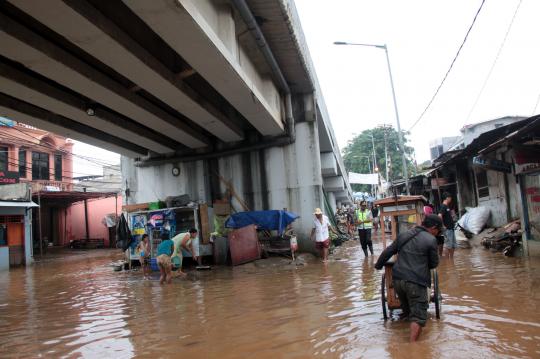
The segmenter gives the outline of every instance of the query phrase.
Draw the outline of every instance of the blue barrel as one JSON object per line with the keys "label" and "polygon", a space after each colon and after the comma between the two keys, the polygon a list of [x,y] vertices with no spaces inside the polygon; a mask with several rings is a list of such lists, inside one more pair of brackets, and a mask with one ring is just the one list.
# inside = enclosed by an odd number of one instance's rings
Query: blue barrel
{"label": "blue barrel", "polygon": [[156,259],[155,257],[150,259],[150,266],[152,271],[159,271],[159,268],[157,264],[157,257]]}

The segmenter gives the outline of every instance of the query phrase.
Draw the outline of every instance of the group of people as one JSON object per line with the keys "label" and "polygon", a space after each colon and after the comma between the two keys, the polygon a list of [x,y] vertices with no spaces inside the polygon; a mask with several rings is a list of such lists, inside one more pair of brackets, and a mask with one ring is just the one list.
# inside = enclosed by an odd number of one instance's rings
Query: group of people
{"label": "group of people", "polygon": [[[435,214],[433,206],[428,204],[424,208],[424,215],[421,225],[399,234],[397,238],[381,253],[375,265],[376,269],[381,270],[386,262],[395,255],[399,254],[392,268],[393,287],[399,299],[403,312],[402,316],[410,321],[410,341],[417,341],[426,323],[429,300],[428,290],[431,286],[431,270],[437,267],[444,248],[449,258],[453,258],[457,244],[454,230],[455,220],[455,214],[452,208],[452,195],[445,192],[438,214]],[[373,208],[367,208],[367,203],[363,200],[357,209],[353,210],[354,215],[351,221],[357,229],[361,246],[365,256],[368,257],[368,252],[373,255],[373,243],[371,239],[371,232],[378,220],[378,210],[374,213]],[[326,216],[317,207],[315,215],[311,238],[315,239],[317,248],[321,251],[321,256],[326,263],[330,244],[329,232],[332,228]]]}
{"label": "group of people", "polygon": [[[377,230],[379,221],[378,214],[378,208],[374,206],[368,208],[366,201],[360,201],[356,209],[352,207],[347,209],[339,209],[337,213],[338,217],[342,217],[346,214],[349,228],[354,227],[358,234],[362,249],[367,257],[369,252],[374,256],[373,243],[371,237],[372,228]],[[313,214],[315,216],[312,230],[310,236],[311,240],[315,242],[316,247],[320,252],[323,262],[327,262],[328,252],[330,245],[330,231],[337,233],[331,224],[327,216],[325,216],[320,208],[316,208]],[[349,235],[354,235],[353,231],[349,230]]]}
{"label": "group of people", "polygon": [[[172,270],[177,268],[177,275],[186,276],[182,270],[183,256],[182,250],[189,252],[194,260],[201,264],[201,257],[199,251],[198,231],[194,227],[187,232],[181,233],[171,238],[168,232],[163,232],[161,236],[161,243],[158,245],[156,253],[156,261],[160,271],[160,284],[171,283],[173,275]],[[138,251],[144,278],[147,278],[150,272],[150,246],[147,234],[144,234],[141,239],[138,245]]]}

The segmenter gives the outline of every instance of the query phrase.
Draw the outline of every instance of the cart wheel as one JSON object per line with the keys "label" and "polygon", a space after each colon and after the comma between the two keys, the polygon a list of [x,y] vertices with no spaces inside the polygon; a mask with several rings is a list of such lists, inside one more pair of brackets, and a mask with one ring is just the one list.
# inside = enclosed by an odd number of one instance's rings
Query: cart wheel
{"label": "cart wheel", "polygon": [[437,319],[440,319],[441,309],[441,304],[442,298],[439,286],[438,274],[436,270],[434,270],[433,273],[434,296],[435,310]]}
{"label": "cart wheel", "polygon": [[385,274],[382,274],[381,285],[381,301],[383,314],[384,320],[387,320],[388,319],[387,308],[386,291],[385,284]]}

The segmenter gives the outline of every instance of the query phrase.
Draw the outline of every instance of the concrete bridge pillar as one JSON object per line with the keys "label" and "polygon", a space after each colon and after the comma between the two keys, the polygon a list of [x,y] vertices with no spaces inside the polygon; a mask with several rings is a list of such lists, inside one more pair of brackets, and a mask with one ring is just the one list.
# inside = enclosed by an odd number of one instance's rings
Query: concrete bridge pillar
{"label": "concrete bridge pillar", "polygon": [[[334,192],[327,192],[327,198],[331,208],[333,212],[334,215],[336,213],[337,207],[336,198]],[[333,215],[331,214],[330,214],[328,215]]]}
{"label": "concrete bridge pillar", "polygon": [[294,147],[297,161],[296,166],[298,186],[298,207],[297,211],[301,218],[297,222],[297,230],[306,236],[299,236],[300,240],[299,244],[302,251],[314,251],[314,244],[309,239],[308,235],[312,228],[313,220],[313,213],[315,208],[319,208],[324,209],[323,202],[322,180],[317,121],[312,122],[302,122],[296,124],[296,140]]}

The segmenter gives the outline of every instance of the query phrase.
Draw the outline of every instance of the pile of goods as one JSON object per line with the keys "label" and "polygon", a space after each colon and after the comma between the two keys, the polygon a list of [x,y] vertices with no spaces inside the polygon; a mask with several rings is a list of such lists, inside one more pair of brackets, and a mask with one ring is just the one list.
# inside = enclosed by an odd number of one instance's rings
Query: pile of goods
{"label": "pile of goods", "polygon": [[522,234],[520,220],[516,220],[496,230],[494,229],[483,238],[481,242],[484,247],[493,251],[502,252],[506,256],[513,256],[515,251],[521,244]]}
{"label": "pile of goods", "polygon": [[335,217],[337,230],[337,234],[330,232],[330,239],[334,246],[340,246],[346,241],[350,239],[349,232],[348,234],[347,216],[345,212],[339,209]]}
{"label": "pile of goods", "polygon": [[488,220],[490,215],[490,211],[489,208],[483,207],[475,207],[471,208],[467,207],[466,209],[466,213],[462,216],[458,222],[459,227],[463,228],[466,232],[465,233],[469,232],[477,235],[482,231]]}

